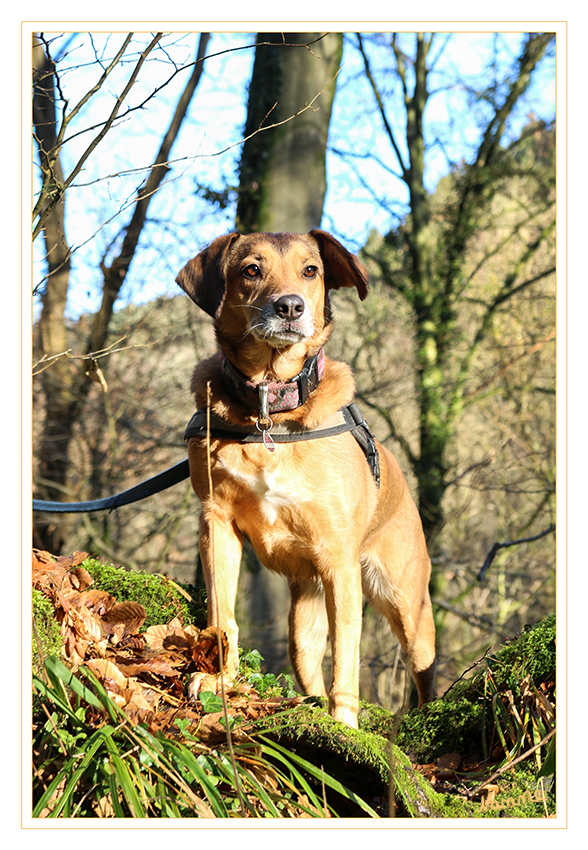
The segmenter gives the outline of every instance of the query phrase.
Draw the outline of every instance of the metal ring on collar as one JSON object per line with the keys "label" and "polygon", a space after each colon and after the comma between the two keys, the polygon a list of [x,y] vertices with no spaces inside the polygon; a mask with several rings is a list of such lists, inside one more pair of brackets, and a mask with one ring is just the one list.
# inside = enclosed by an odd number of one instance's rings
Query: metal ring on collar
{"label": "metal ring on collar", "polygon": [[265,432],[271,430],[273,427],[273,420],[268,416],[264,417],[259,417],[256,423],[256,428],[261,432]]}

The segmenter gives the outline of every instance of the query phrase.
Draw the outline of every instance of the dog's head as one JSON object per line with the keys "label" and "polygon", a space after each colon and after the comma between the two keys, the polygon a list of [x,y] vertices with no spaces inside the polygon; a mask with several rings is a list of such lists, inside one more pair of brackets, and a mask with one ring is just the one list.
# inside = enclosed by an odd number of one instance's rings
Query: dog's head
{"label": "dog's head", "polygon": [[196,304],[216,320],[218,329],[231,327],[231,335],[252,336],[276,349],[309,339],[331,321],[328,303],[330,290],[342,287],[356,287],[360,298],[364,300],[368,291],[368,273],[364,265],[330,234],[320,230],[313,230],[305,235],[286,233],[260,233],[243,236],[235,232],[218,238],[207,248],[187,263],[178,276],[177,282]]}

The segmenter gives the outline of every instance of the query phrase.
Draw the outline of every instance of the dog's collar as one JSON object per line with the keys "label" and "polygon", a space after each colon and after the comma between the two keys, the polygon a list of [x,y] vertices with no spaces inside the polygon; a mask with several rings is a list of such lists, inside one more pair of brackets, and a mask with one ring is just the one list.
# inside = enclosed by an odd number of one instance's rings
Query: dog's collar
{"label": "dog's collar", "polygon": [[[322,347],[317,354],[307,359],[300,373],[286,382],[270,381],[264,381],[259,384],[249,381],[228,359],[222,350],[218,351],[224,383],[234,396],[247,407],[255,411],[262,411],[265,416],[269,413],[275,413],[293,410],[305,403],[312,391],[316,389],[323,375],[325,366],[325,357],[324,350]],[[267,392],[267,407],[264,409],[264,397]]]}

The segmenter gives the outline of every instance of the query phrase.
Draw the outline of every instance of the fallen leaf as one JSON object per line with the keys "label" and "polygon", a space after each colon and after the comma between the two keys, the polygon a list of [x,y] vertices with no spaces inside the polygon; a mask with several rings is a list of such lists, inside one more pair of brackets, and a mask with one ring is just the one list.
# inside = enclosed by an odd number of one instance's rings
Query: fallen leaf
{"label": "fallen leaf", "polygon": [[[119,639],[125,636],[136,634],[146,618],[146,613],[144,607],[137,603],[130,601],[115,604],[107,611],[102,616],[103,630],[105,635],[111,634],[115,634],[119,635]],[[123,626],[122,630],[115,631],[115,626]]]}

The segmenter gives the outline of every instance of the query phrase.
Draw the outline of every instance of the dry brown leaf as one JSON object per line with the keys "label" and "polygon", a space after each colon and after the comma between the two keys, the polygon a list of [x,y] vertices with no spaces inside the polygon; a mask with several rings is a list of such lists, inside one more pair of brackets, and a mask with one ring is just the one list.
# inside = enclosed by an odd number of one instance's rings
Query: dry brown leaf
{"label": "dry brown leaf", "polygon": [[93,583],[93,579],[88,571],[81,567],[77,567],[76,569],[71,570],[69,574],[71,583],[74,588],[79,591],[83,591]]}
{"label": "dry brown leaf", "polygon": [[[203,716],[198,727],[198,736],[202,741],[210,746],[226,741],[227,734],[225,727],[220,721],[224,716],[222,711],[207,714]],[[232,734],[233,741],[237,741],[236,730],[235,729]]]}
{"label": "dry brown leaf", "polygon": [[157,624],[147,628],[143,634],[148,647],[154,650],[160,650],[162,647],[164,638],[168,635],[168,626],[163,624]]}
{"label": "dry brown leaf", "polygon": [[110,660],[105,658],[99,658],[97,659],[90,659],[86,662],[86,666],[103,682],[107,681],[112,682],[117,693],[123,692],[128,686],[128,678],[120,670],[117,665]]}
{"label": "dry brown leaf", "polygon": [[112,608],[115,603],[115,599],[108,592],[95,589],[91,589],[80,592],[69,600],[70,604],[78,608],[83,606],[92,612],[102,617],[108,610]]}
{"label": "dry brown leaf", "polygon": [[189,698],[196,702],[199,694],[203,692],[210,692],[217,694],[221,692],[221,687],[220,676],[199,671],[191,675],[187,688]]}
{"label": "dry brown leaf", "polygon": [[[192,653],[192,658],[198,671],[210,673],[216,673],[220,671],[219,656],[219,639],[218,641],[219,630],[214,626],[201,631],[196,645]],[[228,641],[224,632],[220,632],[223,659],[225,659],[224,669],[226,670],[226,660],[228,656]]]}
{"label": "dry brown leaf", "polygon": [[[326,806],[322,809],[319,809],[310,803],[307,795],[301,795],[297,798],[300,805],[301,805],[322,817],[328,818],[331,817],[329,810]],[[313,816],[308,812],[300,812],[297,816],[301,818],[310,818]]]}
{"label": "dry brown leaf", "polygon": [[[119,640],[123,637],[138,633],[139,629],[145,620],[146,614],[144,607],[137,603],[130,601],[125,602],[116,603],[106,612],[102,616],[103,631],[105,635],[114,634],[118,636]],[[123,626],[122,630],[115,627]]]}
{"label": "dry brown leaf", "polygon": [[[176,735],[175,718],[184,717],[199,727],[210,744],[227,739],[220,714],[202,716],[202,707],[197,697],[199,691],[206,690],[218,693],[221,685],[219,670],[219,638],[216,626],[201,630],[195,626],[184,626],[178,616],[165,625],[150,626],[143,634],[136,634],[146,618],[144,608],[133,601],[119,603],[110,594],[91,588],[92,578],[80,565],[86,553],[76,553],[69,557],[56,558],[48,552],[33,550],[33,583],[52,601],[64,640],[63,654],[68,666],[74,670],[84,663],[99,677],[110,696],[126,713],[132,722],[147,722],[150,728]],[[225,684],[229,714],[251,720],[294,702],[278,698],[262,700],[252,686],[242,683],[235,688],[227,676]],[[190,673],[195,684],[194,703],[190,702],[184,690],[183,676]],[[223,657],[227,657],[228,647],[225,633],[220,632]],[[105,802],[103,816],[108,816],[108,806]]]}
{"label": "dry brown leaf", "polygon": [[110,795],[105,795],[93,803],[93,809],[97,818],[115,818],[115,813],[112,803],[112,799]]}
{"label": "dry brown leaf", "polygon": [[116,664],[127,676],[138,676],[142,674],[147,674],[170,678],[176,678],[181,675],[181,670],[177,669],[183,665],[183,659],[172,659],[169,657],[158,654],[154,654],[148,657],[126,658],[119,656],[116,657]]}
{"label": "dry brown leaf", "polygon": [[143,719],[148,715],[153,715],[155,707],[147,700],[144,694],[141,690],[133,690],[130,694],[124,708],[126,712],[133,715],[140,714]]}
{"label": "dry brown leaf", "polygon": [[63,613],[61,630],[63,635],[72,633],[76,636],[76,640],[99,643],[102,638],[102,627],[100,618],[83,606],[78,609],[71,607]]}

